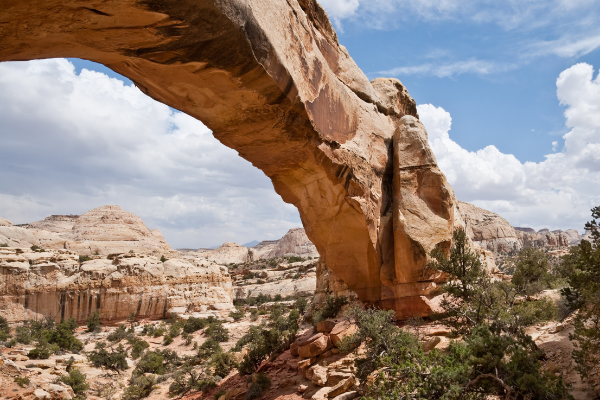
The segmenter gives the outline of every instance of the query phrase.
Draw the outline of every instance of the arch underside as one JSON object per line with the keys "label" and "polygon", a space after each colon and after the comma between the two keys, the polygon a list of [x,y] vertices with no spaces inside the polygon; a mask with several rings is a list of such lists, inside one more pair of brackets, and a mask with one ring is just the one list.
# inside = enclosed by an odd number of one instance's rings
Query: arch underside
{"label": "arch underside", "polygon": [[[313,0],[99,0],[95,1],[25,0],[4,0],[0,6],[0,62],[58,57],[81,58],[101,63],[132,80],[146,95],[201,120],[223,144],[234,149],[270,178],[278,195],[298,208],[308,237],[313,241],[327,266],[365,301],[397,310],[399,317],[422,313],[422,297],[431,292],[433,277],[417,275],[433,246],[448,239],[454,222],[455,197],[431,154],[408,165],[405,156],[430,151],[427,142],[410,129],[410,115],[417,117],[415,103],[398,80],[380,78],[371,83],[337,41],[337,37],[322,7]],[[395,145],[394,134],[409,144]],[[400,158],[394,166],[394,151],[400,151]]]}

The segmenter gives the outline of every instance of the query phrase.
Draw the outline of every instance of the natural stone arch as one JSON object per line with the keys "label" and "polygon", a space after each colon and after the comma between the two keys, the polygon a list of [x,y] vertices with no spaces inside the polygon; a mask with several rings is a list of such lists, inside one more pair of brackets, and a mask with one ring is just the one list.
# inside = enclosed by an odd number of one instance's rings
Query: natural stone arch
{"label": "natural stone arch", "polygon": [[[314,0],[124,0],[63,1],[4,0],[0,6],[0,62],[57,57],[74,57],[98,62],[131,79],[146,95],[203,121],[223,144],[234,149],[271,179],[276,191],[286,201],[298,207],[307,235],[315,244],[327,266],[365,301],[396,309],[400,317],[426,310],[422,297],[434,287],[432,277],[417,275],[426,262],[426,255],[436,244],[448,241],[455,222],[456,201],[427,144],[426,132],[418,120],[404,115],[417,116],[415,103],[401,83],[392,79],[378,79],[370,83],[337,40],[337,36],[321,6]],[[391,156],[396,147],[396,165]]]}

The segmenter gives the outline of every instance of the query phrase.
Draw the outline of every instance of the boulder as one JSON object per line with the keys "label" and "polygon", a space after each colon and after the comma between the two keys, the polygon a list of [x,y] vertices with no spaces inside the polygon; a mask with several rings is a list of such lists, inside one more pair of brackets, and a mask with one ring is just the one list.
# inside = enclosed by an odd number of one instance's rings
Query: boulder
{"label": "boulder", "polygon": [[355,324],[347,321],[344,321],[339,323],[334,327],[330,333],[330,337],[332,342],[335,347],[339,347],[338,346],[341,340],[357,332],[359,327]]}
{"label": "boulder", "polygon": [[359,392],[355,391],[351,391],[349,392],[343,393],[335,397],[333,400],[352,400],[358,397],[359,396]]}
{"label": "boulder", "polygon": [[336,325],[338,323],[335,321],[329,320],[325,320],[317,323],[317,331],[319,332],[326,333],[330,333]]}
{"label": "boulder", "polygon": [[319,355],[329,350],[332,346],[331,341],[329,337],[324,335],[309,343],[299,347],[298,350],[299,356],[302,358],[311,358]]}
{"label": "boulder", "polygon": [[327,395],[329,398],[333,398],[345,392],[349,391],[349,389],[353,387],[357,382],[355,377],[352,374],[350,377],[344,380],[339,382],[337,385],[333,386],[329,392],[328,391]]}
{"label": "boulder", "polygon": [[59,384],[50,384],[47,389],[47,392],[51,394],[51,399],[59,399],[70,400],[76,398],[72,388],[69,386],[61,383]]}
{"label": "boulder", "polygon": [[351,377],[353,375],[350,373],[346,373],[337,371],[333,371],[328,373],[327,380],[327,385],[330,386],[334,386],[338,384],[340,382]]}
{"label": "boulder", "polygon": [[307,379],[311,380],[315,384],[319,386],[326,386],[328,379],[327,368],[319,365],[315,365],[309,368],[308,368],[305,375]]}
{"label": "boulder", "polygon": [[421,344],[422,348],[424,352],[428,352],[434,349],[441,341],[440,337],[434,336],[429,339]]}
{"label": "boulder", "polygon": [[329,387],[324,387],[320,389],[317,392],[312,395],[311,400],[324,400],[328,399],[328,394],[331,390],[333,388]]}
{"label": "boulder", "polygon": [[35,400],[50,400],[51,398],[51,394],[46,391],[42,389],[36,389],[34,392]]}

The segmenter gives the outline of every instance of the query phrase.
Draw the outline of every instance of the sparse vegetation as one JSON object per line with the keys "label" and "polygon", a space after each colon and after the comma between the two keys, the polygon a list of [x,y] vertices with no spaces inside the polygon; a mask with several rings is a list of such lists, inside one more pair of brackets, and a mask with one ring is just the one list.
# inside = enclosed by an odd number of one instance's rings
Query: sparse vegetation
{"label": "sparse vegetation", "polygon": [[165,262],[168,260],[163,254],[160,259],[160,261],[164,263]]}
{"label": "sparse vegetation", "polygon": [[95,367],[105,367],[111,370],[116,371],[125,370],[129,368],[126,360],[127,352],[121,343],[115,350],[111,348],[109,353],[106,347],[106,343],[102,342],[97,342],[94,350],[88,353],[88,358]]}
{"label": "sparse vegetation", "polygon": [[265,391],[271,387],[271,382],[268,376],[263,373],[258,373],[251,377],[251,384],[246,395],[246,400],[251,400],[259,398]]}
{"label": "sparse vegetation", "polygon": [[156,383],[156,378],[152,375],[142,375],[140,376],[132,377],[130,384],[125,390],[122,399],[125,400],[138,400],[147,397],[152,391],[155,387]]}
{"label": "sparse vegetation", "polygon": [[7,243],[0,243],[0,247],[9,247]]}
{"label": "sparse vegetation", "polygon": [[81,264],[87,261],[90,261],[92,258],[89,256],[85,255],[80,255],[78,261],[79,259],[79,263]]}
{"label": "sparse vegetation", "polygon": [[573,352],[573,358],[576,364],[576,369],[584,378],[588,377],[591,370],[600,363],[600,228],[599,224],[600,216],[600,207],[593,207],[592,212],[592,221],[586,223],[585,227],[591,234],[592,238],[591,242],[584,240],[577,246],[572,247],[569,254],[563,258],[562,270],[569,286],[561,291],[566,298],[569,309],[578,310],[573,322],[575,327],[574,332],[570,337],[576,347]]}
{"label": "sparse vegetation", "polygon": [[90,314],[86,320],[86,324],[89,332],[100,332],[101,330],[101,326],[99,313],[97,310],[93,312],[95,313]]}
{"label": "sparse vegetation", "polygon": [[245,317],[245,313],[241,308],[237,307],[236,308],[235,310],[230,312],[229,315],[230,317],[234,319],[235,322],[239,321]]}
{"label": "sparse vegetation", "polygon": [[76,368],[71,368],[68,374],[62,374],[57,380],[67,385],[71,386],[76,396],[76,399],[80,399],[82,400],[86,398],[85,394],[89,389],[89,385],[87,382],[86,375],[81,372]]}
{"label": "sparse vegetation", "polygon": [[320,309],[313,312],[312,319],[313,325],[317,325],[318,322],[328,319],[336,317],[341,310],[342,306],[349,304],[348,298],[345,296],[337,296],[328,295],[323,305]]}
{"label": "sparse vegetation", "polygon": [[7,341],[11,334],[11,329],[6,318],[0,316],[0,342],[2,342]]}
{"label": "sparse vegetation", "polygon": [[17,383],[17,385],[23,388],[24,388],[28,387],[30,383],[30,379],[27,377],[15,377],[14,380],[15,383]]}

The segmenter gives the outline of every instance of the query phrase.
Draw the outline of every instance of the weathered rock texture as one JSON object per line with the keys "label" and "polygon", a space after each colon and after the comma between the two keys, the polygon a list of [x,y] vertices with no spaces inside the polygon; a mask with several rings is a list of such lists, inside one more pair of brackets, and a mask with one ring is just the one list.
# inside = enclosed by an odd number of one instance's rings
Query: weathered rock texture
{"label": "weathered rock texture", "polygon": [[202,120],[222,143],[232,148],[267,175],[282,198],[298,208],[306,233],[329,268],[365,301],[395,309],[400,316],[424,309],[423,295],[428,295],[434,277],[416,276],[432,246],[449,241],[454,223],[455,198],[429,149],[424,129],[417,120],[416,104],[398,79],[377,79],[370,83],[340,43],[324,9],[314,0],[118,0],[89,3],[66,3],[62,1],[6,0],[0,3],[0,61],[58,57],[78,57],[98,62],[133,80],[147,95]]}
{"label": "weathered rock texture", "polygon": [[497,253],[508,253],[531,247],[542,248],[548,248],[565,247],[579,243],[584,236],[580,235],[576,230],[572,229],[565,231],[559,230],[551,231],[544,229],[537,231],[531,228],[512,227],[507,220],[492,212],[481,208],[469,203],[459,202],[460,211],[465,222],[467,233],[474,243],[487,250]]}
{"label": "weathered rock texture", "polygon": [[0,314],[12,322],[49,317],[59,320],[74,318],[82,324],[90,313],[98,310],[103,321],[124,320],[132,313],[145,318],[163,318],[171,311],[185,312],[204,311],[208,308],[232,307],[231,280],[225,267],[209,263],[193,263],[186,260],[171,259],[163,263],[158,258],[134,253],[120,254],[109,259],[99,258],[84,262],[80,265],[77,254],[67,250],[48,250],[44,252],[35,252],[28,249],[0,248]]}
{"label": "weathered rock texture", "polygon": [[268,259],[287,256],[293,256],[305,258],[311,257],[314,258],[318,258],[319,254],[316,248],[307,236],[303,228],[296,228],[288,231],[282,238],[277,241],[262,242],[252,248],[253,254],[253,259],[256,260],[263,258]]}
{"label": "weathered rock texture", "polygon": [[109,205],[96,208],[79,216],[74,215],[64,216],[51,216],[42,221],[31,223],[22,227],[10,226],[0,226],[0,243],[4,242],[15,247],[30,247],[34,245],[49,249],[63,249],[70,250],[78,254],[87,255],[97,254],[104,255],[134,251],[145,253],[166,254],[173,254],[172,250],[158,229],[151,230],[146,227],[141,218],[114,205]]}

